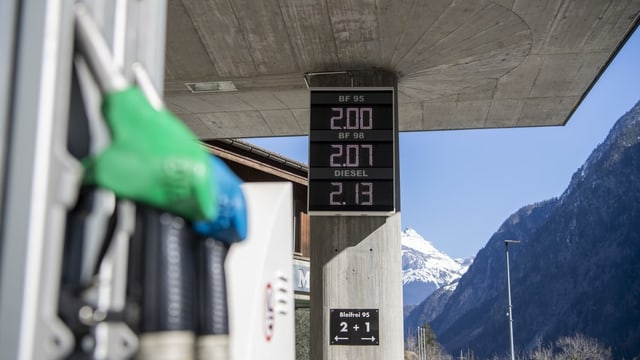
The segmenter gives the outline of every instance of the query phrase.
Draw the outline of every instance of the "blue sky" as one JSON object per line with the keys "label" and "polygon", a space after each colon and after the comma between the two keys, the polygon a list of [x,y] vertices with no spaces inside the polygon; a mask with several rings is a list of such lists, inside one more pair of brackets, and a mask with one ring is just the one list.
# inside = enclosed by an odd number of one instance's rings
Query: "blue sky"
{"label": "blue sky", "polygon": [[[561,195],[569,183],[571,176],[585,161],[593,149],[604,140],[615,121],[640,100],[640,31],[637,30],[588,94],[564,127],[442,131],[400,133],[400,166],[402,226],[413,228],[438,248],[453,257],[467,257],[475,255],[486,243],[507,217],[523,206]],[[247,139],[252,143],[306,164],[308,156],[308,137]]]}

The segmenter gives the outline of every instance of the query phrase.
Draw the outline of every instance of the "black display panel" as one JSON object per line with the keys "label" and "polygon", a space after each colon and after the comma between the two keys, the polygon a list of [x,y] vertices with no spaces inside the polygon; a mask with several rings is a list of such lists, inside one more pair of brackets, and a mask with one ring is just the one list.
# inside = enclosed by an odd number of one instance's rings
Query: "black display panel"
{"label": "black display panel", "polygon": [[394,202],[393,203],[394,186],[393,181],[379,180],[363,180],[359,181],[349,180],[313,180],[314,191],[309,193],[309,208],[318,211],[361,211],[365,208],[367,211],[386,212],[393,208]]}
{"label": "black display panel", "polygon": [[308,203],[310,213],[320,215],[340,214],[344,215],[375,214],[389,214],[395,212],[395,174],[396,145],[394,98],[393,88],[350,88],[348,89],[315,89],[311,90],[309,153],[309,186]]}
{"label": "black display panel", "polygon": [[368,143],[350,143],[335,141],[336,142],[316,143],[311,143],[309,151],[309,167],[350,168],[392,168],[394,161],[393,143],[387,143],[372,142]]}
{"label": "black display panel", "polygon": [[312,130],[327,130],[350,131],[384,130],[393,130],[393,124],[385,120],[393,117],[393,109],[392,104],[384,105],[364,105],[360,104],[340,105],[329,105],[324,104],[315,106],[310,118],[310,126]]}

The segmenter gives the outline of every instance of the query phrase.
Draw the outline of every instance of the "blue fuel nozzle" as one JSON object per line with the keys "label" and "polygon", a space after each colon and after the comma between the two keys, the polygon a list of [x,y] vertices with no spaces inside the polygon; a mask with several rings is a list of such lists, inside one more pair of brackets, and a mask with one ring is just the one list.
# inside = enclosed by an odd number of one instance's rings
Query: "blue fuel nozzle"
{"label": "blue fuel nozzle", "polygon": [[213,185],[218,187],[213,191],[218,194],[217,203],[217,216],[213,219],[194,222],[194,230],[201,235],[214,238],[227,244],[230,244],[244,240],[247,235],[247,209],[244,195],[240,186],[242,182],[222,160],[215,156],[210,156],[210,160],[211,172],[216,179]]}

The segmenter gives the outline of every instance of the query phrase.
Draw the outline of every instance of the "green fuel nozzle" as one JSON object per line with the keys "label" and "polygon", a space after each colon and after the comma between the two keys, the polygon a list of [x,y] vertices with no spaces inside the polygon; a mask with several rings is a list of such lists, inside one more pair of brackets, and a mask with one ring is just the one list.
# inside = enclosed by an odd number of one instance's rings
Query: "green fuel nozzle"
{"label": "green fuel nozzle", "polygon": [[209,155],[198,143],[192,132],[177,118],[168,111],[153,106],[138,87],[130,85],[114,62],[106,42],[84,5],[75,4],[76,24],[75,28],[78,50],[87,62],[102,93],[102,114],[110,132],[111,144],[104,150],[83,160],[85,168],[84,184],[93,185],[111,190],[119,197],[145,203],[194,221],[216,218],[217,212],[217,189],[209,162]]}
{"label": "green fuel nozzle", "polygon": [[112,190],[117,196],[142,202],[193,220],[214,218],[216,213],[217,195],[212,184],[215,180],[210,169],[208,155],[188,129],[167,110],[155,110],[149,103],[137,87],[130,87],[123,90],[105,94],[103,99],[102,112],[111,132],[112,140],[110,146],[96,156],[84,160],[85,170],[85,183],[95,185]]}

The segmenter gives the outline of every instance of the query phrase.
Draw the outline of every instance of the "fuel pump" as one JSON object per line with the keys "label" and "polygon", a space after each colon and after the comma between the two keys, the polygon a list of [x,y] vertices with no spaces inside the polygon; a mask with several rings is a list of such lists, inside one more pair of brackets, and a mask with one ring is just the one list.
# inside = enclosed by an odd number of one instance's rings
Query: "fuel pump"
{"label": "fuel pump", "polygon": [[[208,154],[186,126],[164,107],[141,64],[131,65],[134,78],[128,79],[116,62],[89,8],[81,2],[48,3],[42,10],[53,24],[74,23],[73,31],[61,32],[60,41],[70,51],[55,62],[69,61],[70,95],[43,99],[41,103],[70,100],[69,124],[48,124],[55,130],[51,136],[67,133],[52,141],[52,154],[63,152],[62,161],[54,156],[41,171],[62,192],[43,199],[30,195],[35,202],[26,213],[38,215],[24,228],[35,227],[28,240],[8,240],[1,255],[16,254],[16,261],[2,263],[3,269],[27,269],[22,295],[13,297],[15,285],[6,280],[0,283],[3,353],[15,359],[216,359],[249,360],[261,355],[265,358],[293,359],[293,296],[290,284],[291,260],[291,188],[286,186],[268,187],[243,184],[220,159]],[[6,341],[9,328],[17,331]],[[254,351],[244,352],[243,343]],[[41,149],[37,159],[47,155]],[[249,223],[257,226],[251,233]]]}

